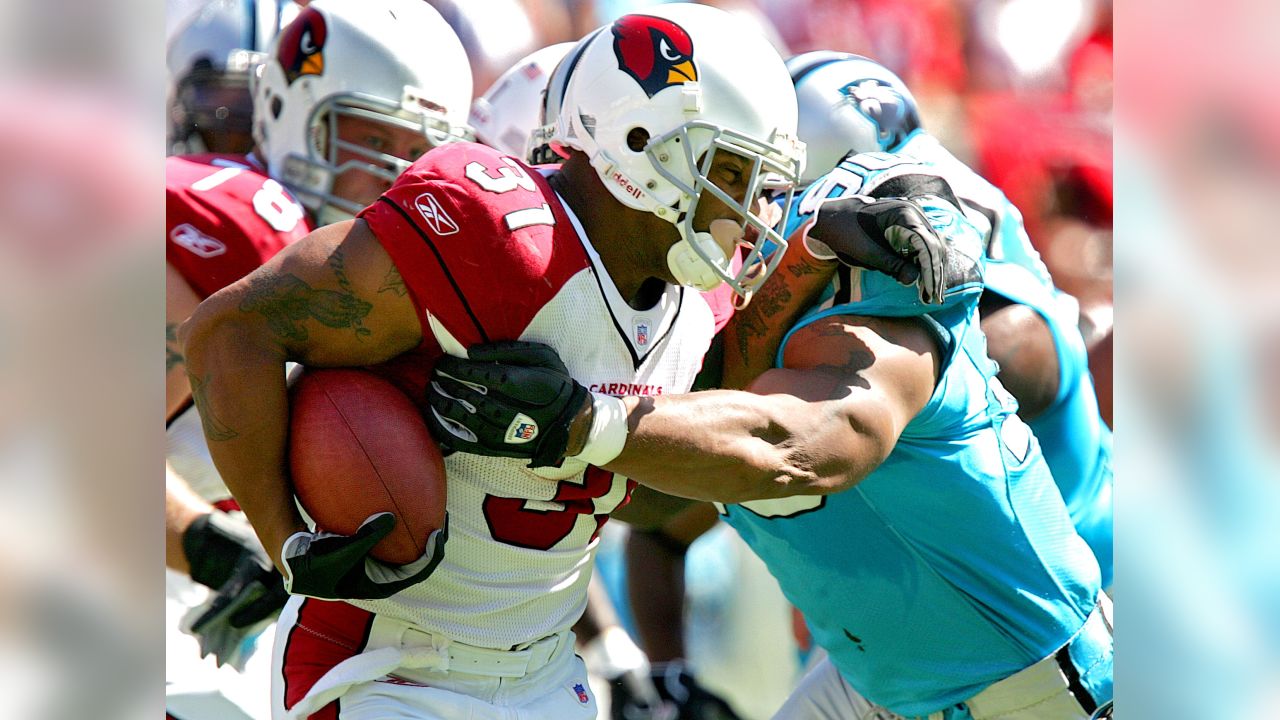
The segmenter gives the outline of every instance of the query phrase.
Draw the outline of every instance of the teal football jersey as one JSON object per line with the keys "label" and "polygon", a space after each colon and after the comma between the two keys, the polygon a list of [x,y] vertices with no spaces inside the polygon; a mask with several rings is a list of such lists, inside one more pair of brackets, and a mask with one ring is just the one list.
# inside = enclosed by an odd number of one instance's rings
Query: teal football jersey
{"label": "teal football jersey", "polygon": [[[888,459],[853,489],[826,497],[804,496],[723,506],[724,517],[767,564],[787,596],[804,614],[816,639],[852,686],[870,700],[905,716],[945,711],[958,718],[956,704],[1054,652],[1075,634],[1095,605],[1101,577],[1092,552],[1076,532],[1034,434],[1016,415],[1016,403],[999,382],[977,319],[977,293],[959,287],[941,308],[920,305],[914,291],[872,272],[845,276],[855,301],[832,303],[843,288],[833,287],[825,306],[814,309],[797,327],[831,315],[918,315],[931,329],[942,351],[941,375],[930,401],[906,427]],[[927,163],[893,164],[891,155],[871,159],[884,167],[874,170],[861,166],[870,182],[860,182],[856,171],[837,176],[838,184],[818,182],[810,190],[831,198],[843,193],[868,194],[887,173],[897,177],[930,172]],[[982,235],[947,199],[939,196],[921,201],[932,224],[967,253]],[[1082,682],[1098,697],[1110,697],[1110,656],[1082,659]],[[805,221],[796,213],[787,231]],[[974,272],[981,277],[980,250]]]}

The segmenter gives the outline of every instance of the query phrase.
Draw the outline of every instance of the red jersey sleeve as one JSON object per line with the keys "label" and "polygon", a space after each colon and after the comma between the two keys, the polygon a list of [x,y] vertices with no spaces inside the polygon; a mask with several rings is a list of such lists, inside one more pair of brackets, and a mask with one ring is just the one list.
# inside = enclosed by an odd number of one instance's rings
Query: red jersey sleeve
{"label": "red jersey sleeve", "polygon": [[166,257],[202,299],[250,273],[288,245],[306,235],[311,227],[300,204],[280,185],[257,170],[245,156],[213,155],[174,156],[166,159]]}
{"label": "red jersey sleeve", "polygon": [[534,316],[574,275],[590,267],[589,259],[565,210],[543,176],[527,166],[486,146],[459,142],[433,150],[414,163],[381,198],[360,213],[396,265],[417,308],[425,341],[433,338],[427,311],[463,345],[518,338]]}

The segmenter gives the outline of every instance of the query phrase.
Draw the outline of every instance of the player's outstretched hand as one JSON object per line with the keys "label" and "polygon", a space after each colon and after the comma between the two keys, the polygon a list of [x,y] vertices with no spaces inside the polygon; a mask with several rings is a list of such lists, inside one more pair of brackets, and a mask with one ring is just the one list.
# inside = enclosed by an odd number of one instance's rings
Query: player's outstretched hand
{"label": "player's outstretched hand", "polygon": [[237,567],[230,579],[201,605],[190,610],[183,619],[182,628],[199,640],[201,658],[212,654],[218,666],[230,665],[242,673],[255,648],[257,637],[275,620],[288,597],[281,577],[263,554],[265,565],[255,560],[248,560]]}
{"label": "player's outstretched hand", "polygon": [[369,556],[370,550],[396,526],[396,516],[388,511],[370,516],[352,536],[346,536],[329,533],[297,532],[286,540],[281,552],[284,568],[284,584],[289,593],[324,599],[384,599],[428,578],[442,559],[447,538],[448,515],[442,528],[432,533],[421,558],[409,564],[396,566],[381,562]]}
{"label": "player's outstretched hand", "polygon": [[184,630],[199,640],[202,657],[213,654],[218,665],[229,664],[241,671],[253,651],[257,635],[274,620],[287,599],[282,580],[247,523],[219,510],[196,519],[183,535],[183,546],[190,563],[192,578],[215,590],[206,602],[188,612],[181,623]]}
{"label": "player's outstretched hand", "polygon": [[190,575],[193,580],[215,591],[223,587],[238,569],[247,564],[254,564],[267,568],[271,567],[271,563],[250,525],[244,520],[219,510],[198,516],[182,534],[183,551],[190,567]]}
{"label": "player's outstretched hand", "polygon": [[528,458],[532,468],[558,465],[565,456],[572,422],[592,400],[589,392],[572,378],[554,349],[539,343],[508,341],[475,346],[468,349],[469,360],[445,355],[434,368],[428,394],[431,411],[425,415],[428,426],[438,441],[454,450],[488,456]]}
{"label": "player's outstretched hand", "polygon": [[917,282],[921,301],[927,304],[940,304],[948,285],[945,269],[948,250],[947,243],[933,228],[919,206],[907,200],[895,198],[878,199],[862,196],[846,196],[823,201],[817,212],[817,221],[806,237],[806,248],[818,259],[837,259],[847,265],[871,269],[889,275],[906,286]]}

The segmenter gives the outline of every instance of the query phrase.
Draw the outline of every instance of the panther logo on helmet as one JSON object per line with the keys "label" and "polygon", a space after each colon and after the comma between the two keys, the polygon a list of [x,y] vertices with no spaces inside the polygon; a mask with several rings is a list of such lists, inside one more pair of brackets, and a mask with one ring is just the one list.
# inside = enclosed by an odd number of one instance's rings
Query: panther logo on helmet
{"label": "panther logo on helmet", "polygon": [[646,15],[627,15],[613,23],[614,52],[621,69],[633,78],[650,98],[660,91],[670,86],[698,80],[698,72],[693,60],[693,43],[688,33],[670,20]]}
{"label": "panther logo on helmet", "polygon": [[314,8],[304,8],[295,20],[286,28],[280,37],[278,59],[290,84],[303,75],[322,75],[324,70],[324,61],[323,50],[328,35],[324,16]]}
{"label": "panther logo on helmet", "polygon": [[855,107],[875,125],[880,145],[883,150],[887,150],[897,145],[909,134],[918,127],[918,121],[913,118],[913,108],[897,89],[882,80],[870,78],[856,81],[844,86],[840,91]]}

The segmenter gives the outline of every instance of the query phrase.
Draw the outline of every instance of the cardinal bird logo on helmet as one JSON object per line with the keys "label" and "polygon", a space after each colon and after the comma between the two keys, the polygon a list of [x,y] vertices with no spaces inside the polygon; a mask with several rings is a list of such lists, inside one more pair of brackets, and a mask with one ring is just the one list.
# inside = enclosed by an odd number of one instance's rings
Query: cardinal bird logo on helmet
{"label": "cardinal bird logo on helmet", "polygon": [[293,22],[282,32],[279,42],[278,59],[290,84],[303,75],[322,75],[324,70],[323,50],[327,36],[327,30],[323,14],[312,8],[306,8],[301,11]]}
{"label": "cardinal bird logo on helmet", "polygon": [[649,98],[670,86],[698,80],[698,72],[693,60],[693,42],[685,30],[669,20],[645,15],[627,15],[613,23],[614,49],[620,68],[634,78]]}

